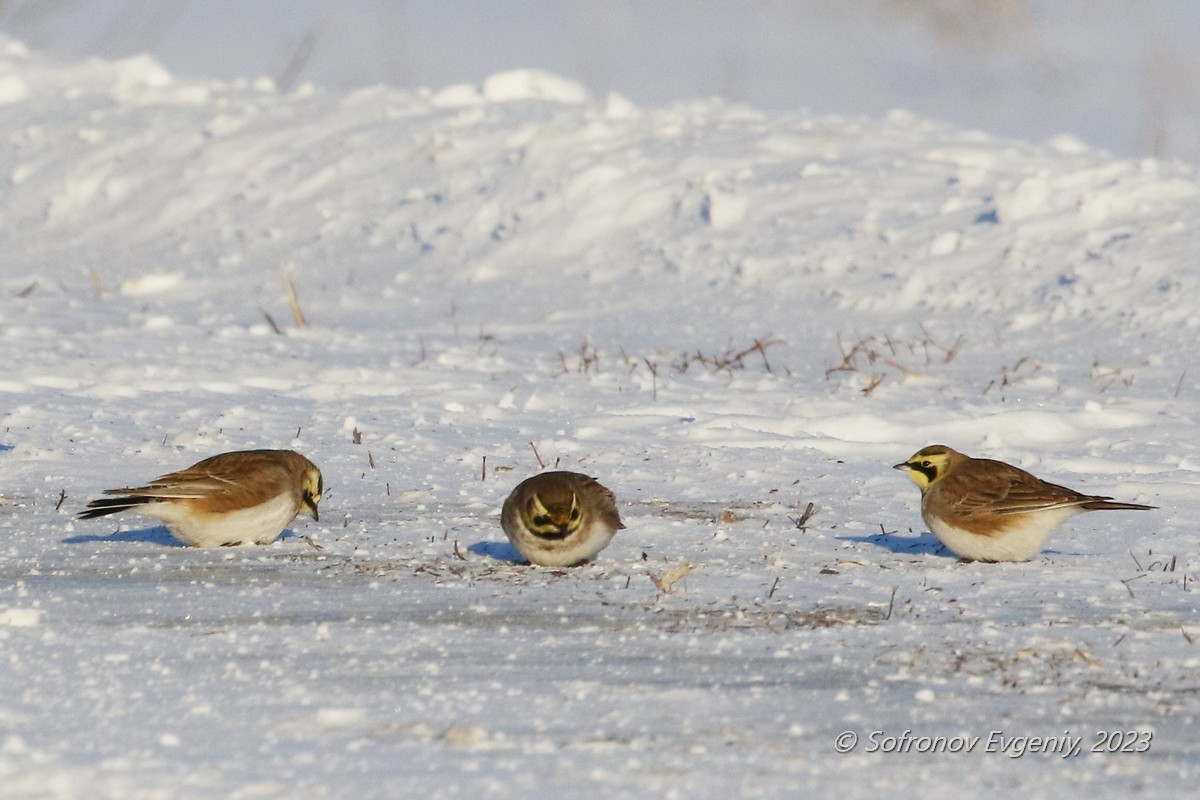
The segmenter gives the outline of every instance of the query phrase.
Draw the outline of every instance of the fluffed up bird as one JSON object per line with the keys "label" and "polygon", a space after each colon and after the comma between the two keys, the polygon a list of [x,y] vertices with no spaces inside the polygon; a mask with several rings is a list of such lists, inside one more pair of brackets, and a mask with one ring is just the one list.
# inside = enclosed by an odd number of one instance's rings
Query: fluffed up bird
{"label": "fluffed up bird", "polygon": [[1067,519],[1087,510],[1149,510],[1156,507],[1115,501],[1111,497],[1083,494],[1071,489],[1044,481],[1017,467],[996,460],[972,458],[943,445],[930,445],[894,467],[907,473],[922,492],[922,515],[931,532],[949,549],[964,559],[983,561],[1026,561],[1040,552],[1051,534]]}
{"label": "fluffed up bird", "polygon": [[298,514],[305,513],[318,520],[318,506],[324,489],[321,471],[307,458],[291,450],[248,450],[223,453],[203,460],[184,470],[163,475],[142,487],[105,490],[104,494],[117,496],[94,500],[78,515],[80,519],[91,519],[123,511],[130,511],[161,520],[176,538],[188,545],[204,548],[254,543],[267,544],[275,540]]}
{"label": "fluffed up bird", "polygon": [[533,564],[545,566],[572,566],[587,561],[607,546],[617,531],[624,528],[612,492],[587,475],[566,471],[551,471],[532,476],[516,486],[504,503],[501,516],[502,528],[513,545],[524,558]]}

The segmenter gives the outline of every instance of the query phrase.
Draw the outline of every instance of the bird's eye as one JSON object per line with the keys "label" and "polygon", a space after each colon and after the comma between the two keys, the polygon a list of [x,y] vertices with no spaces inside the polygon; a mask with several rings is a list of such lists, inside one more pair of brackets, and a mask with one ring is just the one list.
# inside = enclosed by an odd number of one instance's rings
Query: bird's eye
{"label": "bird's eye", "polygon": [[932,462],[928,460],[925,460],[921,462],[921,466],[925,468],[930,468],[933,466]]}

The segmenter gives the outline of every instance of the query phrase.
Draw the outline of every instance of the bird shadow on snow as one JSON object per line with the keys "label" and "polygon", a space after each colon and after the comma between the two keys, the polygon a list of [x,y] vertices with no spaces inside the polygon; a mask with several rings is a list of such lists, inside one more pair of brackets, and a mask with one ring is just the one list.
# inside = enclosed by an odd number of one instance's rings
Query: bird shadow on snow
{"label": "bird shadow on snow", "polygon": [[83,534],[67,537],[61,541],[65,544],[77,544],[93,542],[144,542],[158,544],[170,547],[184,547],[185,545],[173,536],[165,526],[156,526],[147,528],[119,531],[101,535],[87,535]]}
{"label": "bird shadow on snow", "polygon": [[891,533],[882,533],[863,536],[839,536],[839,540],[870,544],[895,553],[917,555],[952,555],[949,550],[934,537],[930,535],[921,535],[916,537],[895,535]]}
{"label": "bird shadow on snow", "polygon": [[[174,537],[164,525],[152,527],[122,531],[117,531],[103,535],[76,535],[62,539],[63,544],[77,544],[93,542],[139,542],[157,544],[168,547],[181,548],[188,547],[184,543]],[[301,537],[290,529],[285,529],[275,541],[280,542]]]}
{"label": "bird shadow on snow", "polygon": [[525,558],[508,542],[482,541],[471,545],[467,548],[469,552],[475,555],[490,558],[495,560],[518,564],[528,563]]}
{"label": "bird shadow on snow", "polygon": [[[889,533],[882,533],[864,536],[843,536],[837,537],[843,541],[871,544],[898,554],[943,556],[961,561],[968,561],[960,558],[929,533],[915,537],[897,535]],[[1042,551],[1047,555],[1079,555],[1079,553],[1054,549]]]}

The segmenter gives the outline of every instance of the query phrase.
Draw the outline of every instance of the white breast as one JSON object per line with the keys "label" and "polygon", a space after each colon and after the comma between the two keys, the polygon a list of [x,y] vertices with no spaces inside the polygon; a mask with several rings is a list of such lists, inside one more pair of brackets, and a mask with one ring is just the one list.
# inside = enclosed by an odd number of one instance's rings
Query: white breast
{"label": "white breast", "polygon": [[1042,551],[1050,535],[1067,519],[1081,512],[1079,506],[1061,506],[1012,517],[1009,526],[1001,532],[990,536],[981,535],[956,527],[942,519],[926,514],[925,519],[931,530],[944,545],[962,558],[983,561],[1027,561]]}
{"label": "white breast", "polygon": [[172,503],[160,503],[139,507],[139,511],[162,520],[176,538],[188,545],[205,548],[252,543],[265,544],[273,542],[298,513],[290,493],[284,493],[262,504],[245,509],[217,514],[197,514],[180,505]]}
{"label": "white breast", "polygon": [[609,544],[617,530],[596,520],[588,521],[572,535],[562,540],[541,539],[529,531],[518,514],[512,524],[503,527],[511,542],[526,560],[539,565],[556,567],[571,566],[592,558]]}

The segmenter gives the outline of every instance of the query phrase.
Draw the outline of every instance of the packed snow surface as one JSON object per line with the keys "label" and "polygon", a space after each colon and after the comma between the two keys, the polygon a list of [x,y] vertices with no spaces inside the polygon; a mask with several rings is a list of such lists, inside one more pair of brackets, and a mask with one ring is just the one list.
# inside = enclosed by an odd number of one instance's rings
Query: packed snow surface
{"label": "packed snow surface", "polygon": [[[57,63],[0,38],[0,726],[0,781],[6,798],[768,797],[992,794],[1187,797],[1200,777],[1200,623],[1196,589],[1200,392],[1200,180],[1182,165],[1114,160],[1068,139],[1032,144],[961,131],[899,111],[878,119],[779,114],[708,100],[647,109],[532,70],[414,94],[381,87],[339,94],[304,87],[282,95],[268,81],[183,82],[149,59]],[[73,516],[103,489],[136,484],[225,450],[294,447],[324,469],[321,522],[302,518],[274,545],[198,551],[136,515],[81,522]],[[1018,464],[1058,483],[1159,509],[1078,516],[1030,563],[960,563],[924,529],[916,487],[890,466],[933,442]],[[592,473],[615,492],[627,527],[592,564],[559,571],[518,564],[497,523],[506,493],[542,465]]]}

